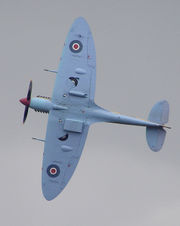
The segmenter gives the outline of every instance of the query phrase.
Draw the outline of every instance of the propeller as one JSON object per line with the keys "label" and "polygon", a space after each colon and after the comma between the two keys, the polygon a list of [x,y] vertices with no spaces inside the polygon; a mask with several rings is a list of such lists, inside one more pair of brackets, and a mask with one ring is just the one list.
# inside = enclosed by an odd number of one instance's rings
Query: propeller
{"label": "propeller", "polygon": [[27,117],[30,104],[31,99],[32,87],[32,79],[29,84],[28,93],[27,92],[27,97],[25,98],[20,99],[20,101],[24,106],[25,104],[25,109],[23,119],[23,123],[25,123]]}

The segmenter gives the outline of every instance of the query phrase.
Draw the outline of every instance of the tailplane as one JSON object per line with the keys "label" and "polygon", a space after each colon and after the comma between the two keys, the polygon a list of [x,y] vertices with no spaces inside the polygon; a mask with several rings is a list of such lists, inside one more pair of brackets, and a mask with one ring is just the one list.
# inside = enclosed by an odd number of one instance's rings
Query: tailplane
{"label": "tailplane", "polygon": [[167,132],[163,129],[166,128],[171,128],[164,125],[165,124],[168,122],[169,116],[169,105],[167,101],[166,100],[158,102],[154,105],[149,115],[148,120],[152,122],[157,123],[161,125],[160,127],[147,127],[146,130],[146,136],[147,142],[151,150],[156,152],[160,150],[162,147],[165,139],[166,133]]}

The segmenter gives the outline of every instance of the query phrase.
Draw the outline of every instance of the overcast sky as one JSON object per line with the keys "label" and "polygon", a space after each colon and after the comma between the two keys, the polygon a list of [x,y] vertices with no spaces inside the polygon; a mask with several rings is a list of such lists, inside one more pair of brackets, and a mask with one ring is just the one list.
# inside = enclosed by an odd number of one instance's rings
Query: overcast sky
{"label": "overcast sky", "polygon": [[[0,160],[0,225],[7,226],[97,226],[115,226],[119,225],[128,226],[180,226],[180,107],[179,102],[180,66],[180,0],[78,0],[74,1],[62,0],[39,0],[24,1],[0,0],[0,70],[1,122],[0,133],[1,137]],[[163,149],[157,153],[151,152],[146,143],[144,128],[101,123],[93,125],[90,129],[83,153],[75,173],[64,191],[54,200],[49,202],[44,199],[41,189],[41,174],[43,147],[43,143],[30,140],[33,136],[44,139],[46,131],[47,115],[30,111],[25,125],[22,124],[24,108],[18,101],[26,95],[30,79],[33,79],[33,96],[40,95],[51,96],[55,78],[54,74],[43,72],[43,68],[57,69],[64,41],[68,31],[74,19],[79,16],[84,16],[91,28],[95,41],[97,57],[96,103],[105,108],[125,114],[146,119],[151,108],[157,101],[167,99],[170,104],[170,117],[169,124],[173,129],[168,131]]]}

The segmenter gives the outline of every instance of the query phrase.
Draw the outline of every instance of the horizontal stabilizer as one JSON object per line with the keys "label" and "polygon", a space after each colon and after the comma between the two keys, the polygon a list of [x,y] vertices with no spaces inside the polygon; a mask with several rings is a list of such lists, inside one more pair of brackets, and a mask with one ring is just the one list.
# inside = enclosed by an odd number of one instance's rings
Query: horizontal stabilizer
{"label": "horizontal stabilizer", "polygon": [[161,127],[158,128],[154,127],[147,127],[146,130],[146,136],[147,142],[151,150],[156,152],[160,150],[162,147],[165,139],[166,133],[166,131]]}
{"label": "horizontal stabilizer", "polygon": [[167,101],[166,100],[162,100],[164,101],[161,101],[155,104],[152,109],[148,117],[148,120],[152,122],[154,122],[160,124],[164,124],[168,122],[169,116],[169,105]]}
{"label": "horizontal stabilizer", "polygon": [[167,101],[165,100],[163,100],[154,105],[149,115],[148,120],[152,122],[160,124],[160,126],[158,127],[147,127],[146,130],[146,136],[147,142],[151,150],[156,152],[160,150],[162,147],[165,139],[166,133],[166,132],[163,128],[163,127],[170,128],[163,125],[168,122],[169,116],[169,105]]}

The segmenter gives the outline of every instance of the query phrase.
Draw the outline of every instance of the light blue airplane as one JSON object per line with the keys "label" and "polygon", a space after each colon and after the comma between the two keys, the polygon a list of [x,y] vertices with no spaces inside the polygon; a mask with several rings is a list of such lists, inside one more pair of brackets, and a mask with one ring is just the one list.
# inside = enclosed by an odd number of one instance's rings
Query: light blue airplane
{"label": "light blue airplane", "polygon": [[163,128],[171,128],[164,125],[168,122],[169,112],[169,105],[167,101],[163,100],[154,105],[150,113],[147,121],[110,112],[96,105],[94,101],[96,76],[96,56],[93,38],[89,27],[84,18],[80,17],[75,20],[66,39],[58,71],[45,70],[56,73],[56,78],[52,98],[48,98],[40,96],[31,99],[32,85],[32,80],[30,83],[27,97],[20,100],[21,103],[25,105],[25,109],[23,123],[26,120],[29,107],[36,111],[49,113],[45,140],[36,139],[45,142],[43,159],[42,174],[42,189],[44,197],[48,200],[52,200],[64,189],[71,177],[78,163],[83,149],[90,125],[97,122],[103,122],[142,126],[146,127],[146,138],[150,149],[156,152],[161,149],[165,138],[166,132]]}

